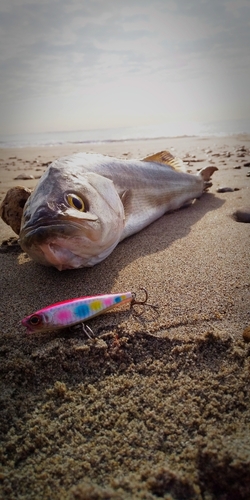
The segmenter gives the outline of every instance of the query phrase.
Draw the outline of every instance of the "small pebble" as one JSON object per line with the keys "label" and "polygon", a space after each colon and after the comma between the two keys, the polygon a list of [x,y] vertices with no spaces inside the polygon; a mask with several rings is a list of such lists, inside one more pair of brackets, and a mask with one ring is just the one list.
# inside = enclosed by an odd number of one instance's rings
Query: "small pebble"
{"label": "small pebble", "polygon": [[239,165],[237,165],[232,168],[236,169],[241,169],[241,166]]}
{"label": "small pebble", "polygon": [[217,188],[216,192],[220,193],[229,192],[233,192],[234,190],[234,188],[228,187],[220,187],[218,188]]}
{"label": "small pebble", "polygon": [[48,162],[44,162],[40,165],[48,167],[52,162],[53,161],[46,161]]}
{"label": "small pebble", "polygon": [[242,164],[245,166],[243,167],[250,167],[250,162],[246,162]]}
{"label": "small pebble", "polygon": [[33,175],[25,174],[19,174],[18,176],[14,178],[14,180],[18,180],[22,179],[23,180],[34,179],[34,176]]}
{"label": "small pebble", "polygon": [[242,207],[236,210],[233,214],[234,218],[238,221],[240,222],[249,223],[250,221],[250,206],[246,206],[248,207]]}
{"label": "small pebble", "polygon": [[250,342],[250,328],[249,326],[245,328],[243,332],[243,338],[246,342]]}
{"label": "small pebble", "polygon": [[250,171],[248,171],[246,175],[248,177],[250,177]]}

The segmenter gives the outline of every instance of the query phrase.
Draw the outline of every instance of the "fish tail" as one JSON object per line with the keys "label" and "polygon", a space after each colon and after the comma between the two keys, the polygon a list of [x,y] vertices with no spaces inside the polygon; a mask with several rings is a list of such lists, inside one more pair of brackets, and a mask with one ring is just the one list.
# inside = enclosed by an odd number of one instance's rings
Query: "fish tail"
{"label": "fish tail", "polygon": [[208,190],[208,188],[212,186],[212,184],[211,177],[214,172],[218,170],[218,168],[214,166],[207,166],[209,167],[205,167],[200,170],[197,175],[201,177],[204,183],[204,187],[203,189],[204,191]]}

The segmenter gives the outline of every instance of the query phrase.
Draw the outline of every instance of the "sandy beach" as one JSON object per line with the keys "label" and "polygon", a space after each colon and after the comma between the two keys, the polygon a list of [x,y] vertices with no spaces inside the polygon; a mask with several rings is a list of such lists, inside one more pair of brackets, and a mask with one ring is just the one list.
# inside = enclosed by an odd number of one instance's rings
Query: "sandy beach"
{"label": "sandy beach", "polygon": [[[199,138],[193,137],[107,143],[83,146],[78,144],[36,148],[0,149],[0,203],[10,187],[21,185],[33,189],[51,161],[62,156],[81,151],[97,152],[123,158],[141,158],[165,149],[185,160],[188,170],[193,173],[206,165],[215,165],[219,170],[213,174],[213,185],[208,192],[187,208],[165,215],[142,231],[120,243],[107,259],[96,267],[62,272],[35,264],[11,239],[18,236],[0,219],[1,268],[0,337],[1,402],[0,407],[0,499],[84,500],[111,499],[246,500],[250,498],[250,438],[249,363],[250,345],[242,335],[250,325],[250,225],[236,220],[233,215],[238,208],[250,206],[250,135]],[[96,336],[93,341],[79,329],[28,336],[21,324],[22,318],[49,304],[75,297],[102,293],[132,291],[143,297],[140,287],[147,288],[150,303],[159,306],[157,311],[146,308],[139,320],[127,309],[97,317],[88,323]],[[33,176],[24,180],[17,176]],[[220,188],[231,188],[222,193]]]}

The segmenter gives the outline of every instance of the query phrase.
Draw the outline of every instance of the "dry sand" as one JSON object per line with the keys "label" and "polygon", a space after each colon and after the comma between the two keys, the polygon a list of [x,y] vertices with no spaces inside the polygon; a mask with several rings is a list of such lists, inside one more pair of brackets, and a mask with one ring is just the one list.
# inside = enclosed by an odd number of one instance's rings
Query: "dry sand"
{"label": "dry sand", "polygon": [[[1,388],[0,422],[1,446],[0,498],[5,499],[70,499],[204,499],[237,500],[250,498],[250,465],[249,344],[243,340],[243,330],[250,326],[249,307],[249,289],[250,225],[235,221],[231,214],[238,208],[250,204],[250,179],[247,175],[250,168],[243,165],[250,161],[250,136],[223,138],[185,138],[100,144],[86,149],[125,158],[141,157],[167,148],[182,158],[187,154],[191,157],[189,168],[192,172],[213,162],[220,170],[213,175],[213,187],[190,207],[166,215],[138,234],[122,242],[104,262],[93,268],[61,272],[35,264],[14,245],[1,252],[0,354]],[[83,295],[131,290],[139,292],[141,285],[148,290],[150,302],[159,306],[158,314],[147,308],[139,321],[128,310],[108,313],[89,322],[96,336],[94,341],[89,340],[80,330],[27,336],[19,322],[23,317],[50,303]],[[84,150],[82,145],[44,148],[2,149],[0,153],[1,200],[9,187],[19,184],[32,188],[38,180],[13,180],[19,174],[24,173],[39,177],[46,168],[46,163],[65,154]],[[10,228],[0,221],[0,242],[15,235]],[[219,186],[235,188],[233,192],[217,193]]]}

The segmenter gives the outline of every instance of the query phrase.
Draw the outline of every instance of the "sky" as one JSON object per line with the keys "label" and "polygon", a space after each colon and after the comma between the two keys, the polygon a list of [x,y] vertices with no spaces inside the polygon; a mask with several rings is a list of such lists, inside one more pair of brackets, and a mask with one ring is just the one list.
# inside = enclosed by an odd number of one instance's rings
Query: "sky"
{"label": "sky", "polygon": [[250,0],[14,0],[0,0],[0,134],[6,134],[145,126],[154,124],[195,121],[202,122],[250,118]]}

